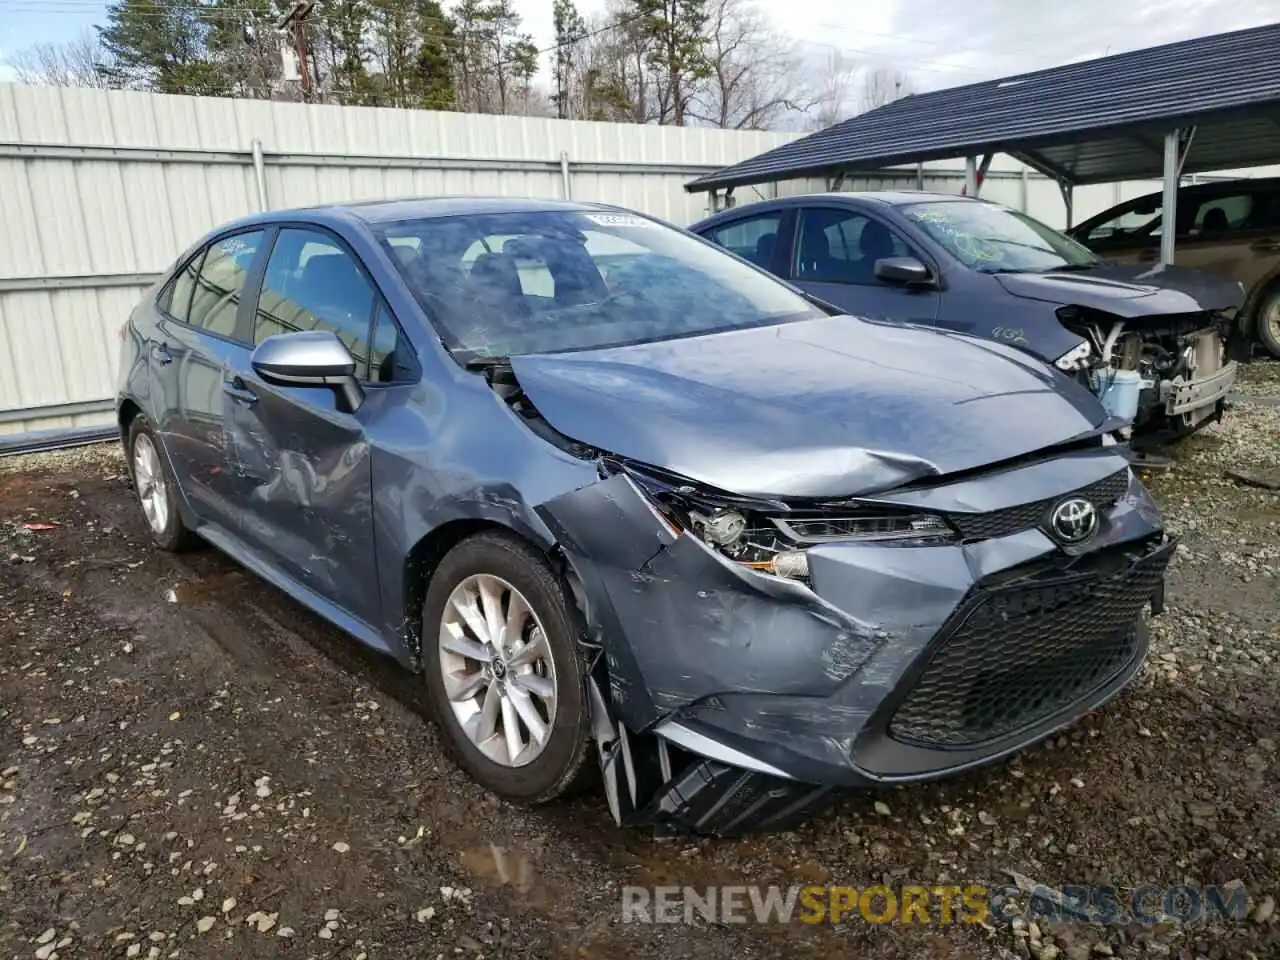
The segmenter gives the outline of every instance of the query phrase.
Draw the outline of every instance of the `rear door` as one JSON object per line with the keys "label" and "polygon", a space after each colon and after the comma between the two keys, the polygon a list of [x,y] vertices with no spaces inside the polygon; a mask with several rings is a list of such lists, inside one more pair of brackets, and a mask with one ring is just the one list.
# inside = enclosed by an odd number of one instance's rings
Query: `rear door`
{"label": "rear door", "polygon": [[196,253],[177,274],[158,300],[157,323],[146,346],[155,398],[153,409],[164,446],[188,501],[204,521],[212,521],[233,530],[236,526],[235,482],[224,470],[226,446],[223,385],[232,370],[245,362],[249,352],[249,312],[242,309],[243,294],[250,282],[264,244],[265,231],[258,229],[223,235]]}
{"label": "rear door", "polygon": [[[237,473],[244,537],[251,548],[269,558],[291,577],[369,625],[378,622],[379,609],[371,494],[371,453],[365,426],[387,400],[377,389],[366,389],[366,401],[355,414],[339,411],[331,390],[270,385],[253,373],[247,354],[231,378],[229,469]],[[369,387],[396,376],[395,364],[387,359],[395,352],[398,330],[355,254],[335,236],[316,227],[281,227],[265,266],[252,323],[252,340],[255,345],[273,335],[309,330],[331,330],[344,342],[357,362],[357,377]]]}
{"label": "rear door", "polygon": [[938,314],[939,296],[937,289],[917,289],[885,282],[874,276],[875,261],[889,257],[914,257],[924,263],[937,275],[937,267],[886,222],[861,210],[831,206],[807,206],[800,209],[789,279],[802,289],[857,316],[907,323],[934,324]]}

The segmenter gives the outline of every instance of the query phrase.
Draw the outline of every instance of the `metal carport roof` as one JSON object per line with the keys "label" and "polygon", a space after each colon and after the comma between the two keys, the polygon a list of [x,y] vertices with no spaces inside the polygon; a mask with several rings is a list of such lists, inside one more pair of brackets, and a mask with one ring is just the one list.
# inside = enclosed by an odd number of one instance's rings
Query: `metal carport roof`
{"label": "metal carport roof", "polygon": [[1066,185],[1162,176],[1165,135],[1194,127],[1180,172],[1191,173],[1280,162],[1280,23],[1149,48],[1020,75],[910,96],[687,183],[690,193],[799,177],[851,173],[900,164],[1006,152]]}

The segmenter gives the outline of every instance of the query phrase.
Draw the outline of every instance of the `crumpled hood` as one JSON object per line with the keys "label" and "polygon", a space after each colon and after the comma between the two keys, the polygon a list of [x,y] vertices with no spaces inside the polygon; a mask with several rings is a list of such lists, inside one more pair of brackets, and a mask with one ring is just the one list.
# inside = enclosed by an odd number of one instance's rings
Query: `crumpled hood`
{"label": "crumpled hood", "polygon": [[1244,295],[1238,283],[1205,272],[1176,266],[1163,267],[1158,264],[1120,264],[1106,263],[1086,271],[995,274],[1005,291],[1014,296],[1064,305],[1074,305],[1102,310],[1124,318],[1187,313],[1237,308],[1243,303]]}
{"label": "crumpled hood", "polygon": [[840,316],[647,344],[574,353],[513,356],[512,368],[525,393],[552,426],[573,439],[737,494],[773,497],[840,497],[885,490],[918,478],[970,470],[1094,433],[1106,417],[1095,398],[1081,387],[1015,348],[952,334]]}

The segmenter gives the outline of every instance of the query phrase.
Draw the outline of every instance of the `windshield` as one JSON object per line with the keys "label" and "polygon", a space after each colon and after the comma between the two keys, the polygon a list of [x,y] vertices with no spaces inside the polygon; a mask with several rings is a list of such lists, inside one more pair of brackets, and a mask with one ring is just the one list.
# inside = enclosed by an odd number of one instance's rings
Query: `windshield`
{"label": "windshield", "polygon": [[915,203],[901,207],[902,213],[968,267],[985,272],[1036,272],[1067,268],[1089,267],[1098,263],[1098,258],[1085,247],[1063,234],[1019,212],[993,204],[959,200]]}
{"label": "windshield", "polygon": [[779,282],[714,247],[650,219],[633,214],[586,210],[492,214],[429,218],[384,224],[377,230],[402,275],[436,324],[446,345],[462,359],[596,348],[688,336],[821,316],[820,311]]}

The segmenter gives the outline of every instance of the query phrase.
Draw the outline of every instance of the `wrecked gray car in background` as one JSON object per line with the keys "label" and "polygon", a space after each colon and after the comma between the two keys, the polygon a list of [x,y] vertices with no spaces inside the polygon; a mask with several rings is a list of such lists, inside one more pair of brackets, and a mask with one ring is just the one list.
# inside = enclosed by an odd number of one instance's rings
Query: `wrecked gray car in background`
{"label": "wrecked gray car in background", "polygon": [[1208,273],[1176,267],[1106,263],[1072,239],[1018,211],[985,201],[942,194],[886,191],[795,196],[730,208],[689,228],[853,315],[938,327],[1008,343],[1067,372],[1098,395],[1109,413],[1132,424],[1121,429],[1145,441],[1175,439],[1221,417],[1247,345],[1236,316],[1245,296],[1240,285]]}
{"label": "wrecked gray car in background", "polygon": [[444,739],[460,766],[485,787],[513,800],[549,801],[574,783],[594,745],[618,822],[720,834],[792,825],[822,805],[836,789],[941,777],[1001,758],[1051,733],[1114,695],[1139,669],[1147,644],[1144,607],[1159,611],[1171,543],[1096,399],[1068,377],[1007,344],[838,315],[701,239],[639,215],[591,204],[443,198],[276,213],[229,225],[192,248],[144,299],[125,326],[118,418],[137,492],[154,541],[174,550],[201,536],[359,639],[423,674]]}

